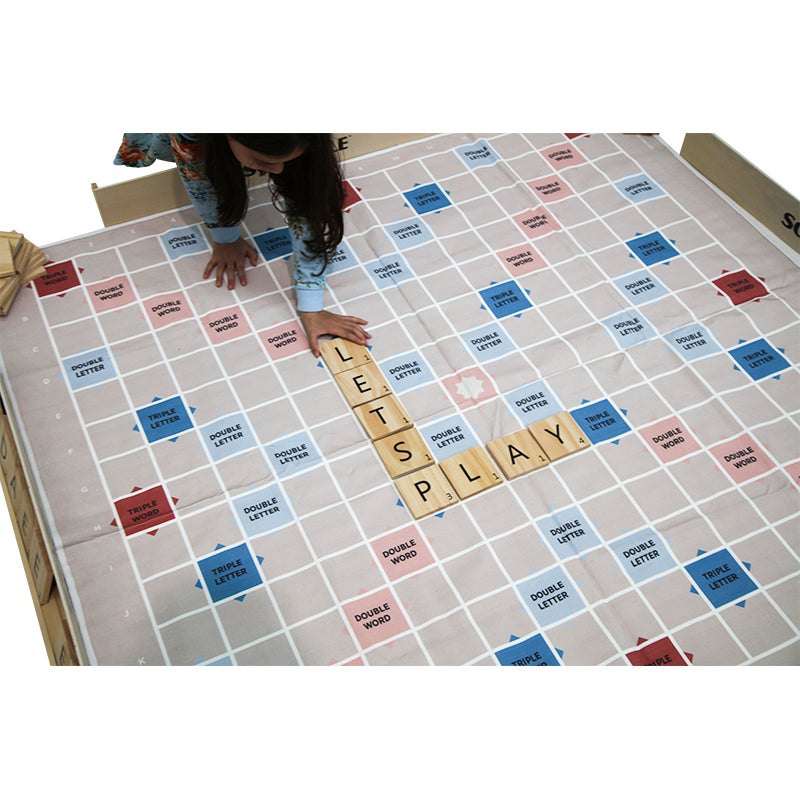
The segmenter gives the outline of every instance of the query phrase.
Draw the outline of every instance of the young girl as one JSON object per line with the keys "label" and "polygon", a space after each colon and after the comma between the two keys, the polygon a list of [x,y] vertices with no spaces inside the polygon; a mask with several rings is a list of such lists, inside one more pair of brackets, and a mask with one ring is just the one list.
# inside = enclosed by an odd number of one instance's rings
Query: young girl
{"label": "young girl", "polygon": [[258,256],[251,244],[242,237],[239,225],[246,213],[248,202],[246,177],[257,173],[271,177],[274,204],[286,217],[293,248],[295,266],[294,275],[298,312],[314,357],[320,357],[318,337],[327,334],[365,345],[370,336],[362,327],[368,321],[323,310],[324,272],[342,239],[344,193],[341,172],[330,134],[126,134],[113,163],[133,167],[147,167],[157,160],[175,162],[189,197],[208,229],[213,243],[212,254],[203,274],[204,279],[215,273],[217,287],[221,287],[226,273],[228,290],[234,288],[237,275],[242,286],[246,285],[245,262],[255,265]]}

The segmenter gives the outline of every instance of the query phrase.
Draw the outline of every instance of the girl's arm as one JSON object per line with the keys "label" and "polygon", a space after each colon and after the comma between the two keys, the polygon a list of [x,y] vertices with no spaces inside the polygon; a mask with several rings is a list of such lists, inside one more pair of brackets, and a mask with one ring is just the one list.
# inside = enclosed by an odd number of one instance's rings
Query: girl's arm
{"label": "girl's arm", "polygon": [[201,138],[186,134],[171,134],[171,143],[174,159],[186,191],[208,229],[213,242],[211,257],[203,273],[204,280],[216,271],[216,286],[221,287],[227,272],[227,288],[234,289],[237,275],[241,284],[246,286],[245,265],[247,259],[254,267],[258,258],[257,252],[241,235],[240,226],[224,227],[218,225],[217,196],[205,172]]}
{"label": "girl's arm", "polygon": [[336,314],[323,309],[326,280],[323,270],[324,262],[323,257],[309,258],[306,252],[306,240],[308,224],[304,219],[289,214],[287,220],[292,241],[295,262],[294,279],[299,317],[306,333],[311,351],[316,358],[320,356],[318,338],[323,335],[329,335],[346,339],[365,346],[371,335],[360,326],[368,324],[366,320],[356,317]]}
{"label": "girl's arm", "polygon": [[324,310],[309,312],[299,312],[299,317],[307,336],[312,354],[316,357],[320,357],[319,337],[323,335],[329,335],[342,338],[366,346],[371,335],[360,326],[368,324],[366,320],[356,317],[340,315]]}

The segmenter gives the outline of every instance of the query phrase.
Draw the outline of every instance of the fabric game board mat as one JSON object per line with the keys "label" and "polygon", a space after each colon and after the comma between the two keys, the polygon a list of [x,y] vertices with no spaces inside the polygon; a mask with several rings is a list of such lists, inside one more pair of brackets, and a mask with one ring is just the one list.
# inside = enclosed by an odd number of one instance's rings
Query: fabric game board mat
{"label": "fabric game board mat", "polygon": [[[454,134],[431,137],[344,163],[347,198],[345,238],[329,271],[326,308],[369,319],[371,366],[410,422],[393,454],[452,468],[440,509],[429,470],[409,473],[424,510],[416,517],[396,478],[341,388],[333,366],[311,355],[294,311],[289,233],[265,186],[254,187],[244,228],[261,255],[245,286],[229,292],[201,279],[210,241],[192,206],[50,245],[48,274],[21,292],[2,329],[0,353],[6,402],[17,424],[60,581],[66,587],[84,664],[133,665],[682,665],[797,664],[800,660],[800,508],[798,267],[656,137],[594,134]],[[510,477],[489,448],[498,441],[508,469],[530,470]],[[534,455],[557,440],[565,449]]]}

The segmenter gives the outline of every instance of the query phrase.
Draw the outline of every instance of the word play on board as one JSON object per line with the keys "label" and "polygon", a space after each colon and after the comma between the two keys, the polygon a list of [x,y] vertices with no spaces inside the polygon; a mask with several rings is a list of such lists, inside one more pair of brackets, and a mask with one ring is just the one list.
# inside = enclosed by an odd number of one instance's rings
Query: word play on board
{"label": "word play on board", "polygon": [[321,344],[322,355],[351,407],[357,415],[390,476],[395,480],[421,470],[419,474],[404,481],[396,480],[395,485],[415,518],[438,512],[460,499],[464,500],[501,482],[498,470],[508,479],[527,473],[590,445],[583,433],[568,412],[562,412],[521,430],[489,442],[486,446],[497,465],[488,460],[482,448],[476,447],[449,457],[437,465],[427,446],[371,359],[367,348],[341,339],[332,339]]}

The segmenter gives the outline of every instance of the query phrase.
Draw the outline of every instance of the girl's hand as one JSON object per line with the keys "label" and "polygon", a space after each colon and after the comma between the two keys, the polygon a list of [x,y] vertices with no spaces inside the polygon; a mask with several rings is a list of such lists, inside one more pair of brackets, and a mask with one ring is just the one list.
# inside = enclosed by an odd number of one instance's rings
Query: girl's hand
{"label": "girl's hand", "polygon": [[308,338],[311,351],[316,358],[320,356],[318,337],[325,334],[343,338],[361,345],[366,346],[371,335],[359,326],[368,324],[366,320],[355,317],[339,315],[324,310],[316,312],[300,312],[299,317]]}
{"label": "girl's hand", "polygon": [[214,243],[211,257],[202,276],[206,280],[216,269],[216,286],[220,288],[223,284],[223,276],[227,271],[227,288],[230,290],[234,288],[237,274],[242,287],[247,284],[245,273],[245,259],[249,259],[251,265],[255,266],[258,256],[254,248],[244,239],[240,237],[235,242],[227,244]]}

